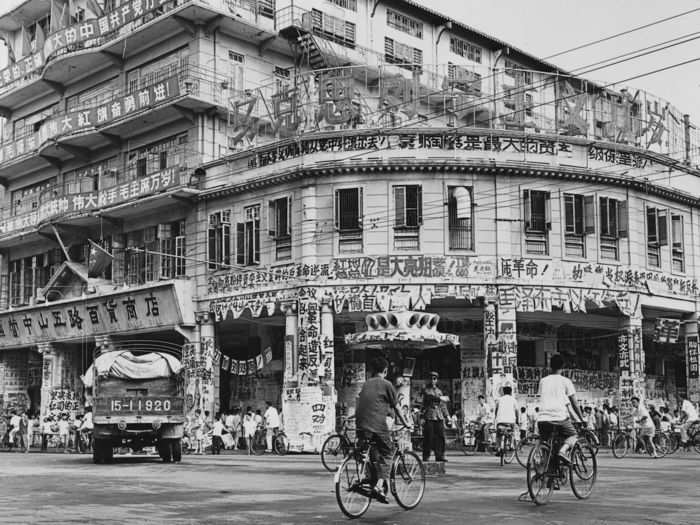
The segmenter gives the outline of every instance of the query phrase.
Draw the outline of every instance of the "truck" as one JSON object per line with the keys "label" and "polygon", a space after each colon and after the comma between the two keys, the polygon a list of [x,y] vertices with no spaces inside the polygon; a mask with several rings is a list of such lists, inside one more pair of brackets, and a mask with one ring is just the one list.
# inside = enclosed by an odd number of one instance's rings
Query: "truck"
{"label": "truck", "polygon": [[182,440],[185,423],[185,394],[181,355],[161,350],[156,351],[142,350],[109,350],[99,353],[83,377],[83,382],[91,393],[93,417],[93,460],[95,464],[112,463],[114,447],[127,447],[137,452],[145,447],[154,446],[164,462],[180,462],[182,454]]}

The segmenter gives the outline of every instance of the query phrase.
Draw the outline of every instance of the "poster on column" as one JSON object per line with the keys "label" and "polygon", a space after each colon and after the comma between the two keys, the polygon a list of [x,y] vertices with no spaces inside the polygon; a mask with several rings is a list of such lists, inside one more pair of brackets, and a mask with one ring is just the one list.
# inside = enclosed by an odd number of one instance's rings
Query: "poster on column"
{"label": "poster on column", "polygon": [[297,338],[297,361],[299,381],[300,385],[314,385],[318,383],[319,377],[319,366],[321,358],[321,352],[322,344],[321,339],[320,310],[318,301],[314,298],[303,297],[298,300],[298,320],[299,324]]}
{"label": "poster on column", "polygon": [[338,391],[338,403],[341,415],[348,417],[354,416],[356,407],[356,401],[363,386],[365,381],[365,362],[360,363],[344,363],[341,372],[341,376],[340,385]]}
{"label": "poster on column", "polygon": [[688,378],[697,380],[700,376],[699,371],[698,339],[698,336],[688,336],[686,340],[687,364],[688,368]]}

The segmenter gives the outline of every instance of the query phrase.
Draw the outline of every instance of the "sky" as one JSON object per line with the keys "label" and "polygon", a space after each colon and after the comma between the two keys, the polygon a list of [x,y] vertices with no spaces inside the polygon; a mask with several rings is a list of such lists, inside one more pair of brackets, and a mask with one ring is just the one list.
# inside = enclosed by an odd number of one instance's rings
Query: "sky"
{"label": "sky", "polygon": [[[541,58],[651,22],[700,7],[700,0],[675,0],[667,2],[654,0],[417,0],[428,7]],[[568,71],[611,57],[695,32],[700,37],[700,10],[691,14],[599,44],[553,58],[548,61]],[[628,82],[629,86],[647,91],[665,99],[684,113],[689,113],[693,123],[700,126],[700,61]],[[700,38],[697,40],[637,59],[583,75],[591,80],[610,83],[690,59],[700,58]]]}

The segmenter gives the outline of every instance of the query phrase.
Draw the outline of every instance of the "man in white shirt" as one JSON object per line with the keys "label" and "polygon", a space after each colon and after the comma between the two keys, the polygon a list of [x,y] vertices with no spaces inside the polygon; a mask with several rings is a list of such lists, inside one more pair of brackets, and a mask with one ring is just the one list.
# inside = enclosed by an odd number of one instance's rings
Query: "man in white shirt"
{"label": "man in white shirt", "polygon": [[563,367],[563,358],[558,354],[551,357],[551,374],[541,379],[539,386],[540,408],[538,418],[538,429],[542,441],[547,441],[552,434],[557,433],[566,440],[559,451],[559,457],[565,461],[569,461],[568,455],[569,449],[577,442],[577,433],[570,419],[570,409],[574,412],[579,420],[583,420],[582,415],[575,396],[576,392],[571,380],[562,376],[560,371]]}
{"label": "man in white shirt", "polygon": [[688,431],[692,425],[698,422],[698,412],[684,393],[680,397],[682,401],[680,409],[681,434],[681,438],[683,446],[687,446],[689,438]]}
{"label": "man in white shirt", "polygon": [[264,418],[266,430],[266,444],[268,452],[272,452],[272,442],[273,436],[276,436],[280,426],[280,422],[279,415],[276,409],[269,400],[266,402],[267,408],[264,414]]}
{"label": "man in white shirt", "polygon": [[632,416],[638,432],[638,437],[642,439],[642,442],[646,444],[646,448],[654,458],[659,457],[652,439],[655,433],[655,426],[647,408],[642,404],[639,398],[635,396],[631,400],[633,408]]}
{"label": "man in white shirt", "polygon": [[9,447],[11,451],[14,446],[16,434],[19,432],[21,419],[14,409],[11,413],[12,415],[10,419],[10,429],[8,438],[9,440]]}
{"label": "man in white shirt", "polygon": [[499,436],[499,447],[501,443],[500,439],[504,431],[509,428],[513,433],[514,439],[517,443],[519,437],[519,433],[514,431],[516,425],[519,425],[520,411],[516,400],[512,394],[512,385],[506,384],[503,388],[503,395],[496,401],[495,414],[495,421],[497,432]]}

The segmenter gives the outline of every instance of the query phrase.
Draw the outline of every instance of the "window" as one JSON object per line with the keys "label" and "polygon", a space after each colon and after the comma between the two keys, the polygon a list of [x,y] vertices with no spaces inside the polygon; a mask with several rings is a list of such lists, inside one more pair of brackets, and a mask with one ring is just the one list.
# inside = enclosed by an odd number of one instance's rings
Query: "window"
{"label": "window", "polygon": [[586,257],[585,246],[585,234],[594,233],[594,197],[581,195],[569,194],[564,194],[565,242],[565,255],[569,256],[582,257]]}
{"label": "window", "polygon": [[450,87],[460,90],[468,94],[479,96],[481,95],[482,84],[482,78],[480,74],[469,70],[463,67],[448,62],[448,79]]}
{"label": "window", "polygon": [[356,36],[356,24],[327,14],[317,9],[312,9],[311,14],[311,23],[313,32],[323,37],[338,43],[347,47],[354,47]]}
{"label": "window", "polygon": [[361,188],[336,189],[334,198],[335,202],[335,227],[339,234],[339,251],[347,253],[362,252],[363,206],[363,192]]}
{"label": "window", "polygon": [[532,94],[528,93],[524,94],[525,114],[528,116],[533,116],[533,111],[534,103]]}
{"label": "window", "polygon": [[183,133],[148,145],[132,151],[128,153],[125,177],[121,182],[144,177],[158,172],[169,167],[181,167],[186,166],[187,160],[187,133]]}
{"label": "window", "polygon": [[160,278],[171,279],[181,277],[185,275],[185,221],[176,221],[171,223],[161,224],[158,227],[158,237],[160,244]]}
{"label": "window", "polygon": [[357,11],[357,0],[328,0],[329,2],[345,9],[347,9],[353,11]]}
{"label": "window", "polygon": [[388,26],[418,38],[422,39],[423,35],[423,24],[418,20],[389,9],[387,11],[387,24]]}
{"label": "window", "polygon": [[160,82],[170,77],[178,75],[184,75],[189,69],[189,62],[188,49],[185,47],[161,57],[127,72],[127,80],[128,94],[135,91]]}
{"label": "window", "polygon": [[245,56],[230,49],[228,53],[229,59],[229,76],[228,81],[230,90],[240,93],[244,91],[245,87]]}
{"label": "window", "polygon": [[683,216],[679,215],[671,215],[671,222],[672,248],[672,271],[675,272],[682,273],[685,271],[684,258],[684,237]]}
{"label": "window", "polygon": [[244,208],[244,222],[237,223],[237,264],[242,265],[254,265],[260,263],[260,205],[255,205]]}
{"label": "window", "polygon": [[422,50],[398,42],[388,37],[385,37],[385,59],[387,62],[397,64],[401,67],[413,70],[417,66],[422,65],[423,61]]}
{"label": "window", "polygon": [[627,236],[627,202],[605,197],[600,197],[600,254],[601,258],[606,259],[619,260],[619,244],[618,240]]}
{"label": "window", "polygon": [[473,250],[473,232],[472,223],[473,217],[472,192],[471,188],[462,186],[448,187],[448,211],[449,249],[458,249]]}
{"label": "window", "polygon": [[66,111],[70,111],[78,109],[85,109],[90,107],[94,107],[112,100],[115,95],[115,91],[118,87],[118,76],[111,79],[100,83],[75,95],[70,96],[66,98]]}
{"label": "window", "polygon": [[94,192],[117,184],[118,166],[118,157],[113,157],[106,160],[96,163],[91,164],[80,169],[69,171],[64,174],[63,183],[63,194],[68,195],[81,192]]}
{"label": "window", "polygon": [[41,204],[47,199],[53,198],[56,182],[55,177],[17,190],[12,192],[12,215],[18,215],[37,210]]}
{"label": "window", "polygon": [[661,246],[666,246],[668,242],[667,210],[647,207],[647,245],[648,265],[652,267],[661,267]]}
{"label": "window", "polygon": [[38,289],[44,287],[48,282],[54,271],[63,259],[61,250],[51,250],[47,252],[11,261],[9,265],[9,302],[11,306],[18,306],[30,304],[33,300]]}
{"label": "window", "polygon": [[291,199],[287,197],[269,201],[268,232],[275,242],[276,246],[276,259],[278,260],[291,258]]}
{"label": "window", "polygon": [[395,228],[418,228],[422,221],[422,202],[421,187],[416,185],[410,186],[394,186],[395,212]]}
{"label": "window", "polygon": [[478,46],[472,44],[462,39],[452,36],[450,39],[450,51],[453,53],[478,63],[481,63],[482,59],[482,49]]}
{"label": "window", "polygon": [[531,71],[524,70],[520,65],[510,60],[506,59],[504,65],[504,71],[505,75],[511,78],[516,79],[520,79],[519,84],[524,85],[529,85],[533,83],[532,75]]}
{"label": "window", "polygon": [[548,255],[548,231],[551,229],[550,196],[549,192],[530,190],[524,190],[523,198],[524,204],[524,214],[526,252],[529,254],[544,255]]}
{"label": "window", "polygon": [[394,186],[395,222],[394,220],[394,248],[401,250],[415,250],[419,249],[419,227],[422,223],[422,194],[421,187],[416,185],[408,186]]}
{"label": "window", "polygon": [[229,267],[231,261],[230,257],[231,251],[231,241],[230,210],[213,213],[209,215],[208,238],[208,262],[210,270],[216,270]]}

